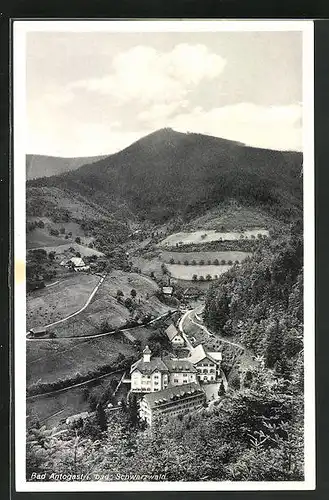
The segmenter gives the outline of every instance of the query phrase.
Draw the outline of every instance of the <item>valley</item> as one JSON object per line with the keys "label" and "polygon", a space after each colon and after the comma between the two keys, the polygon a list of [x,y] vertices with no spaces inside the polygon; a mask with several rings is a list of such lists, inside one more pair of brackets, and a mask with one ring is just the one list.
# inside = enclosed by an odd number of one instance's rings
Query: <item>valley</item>
{"label": "valley", "polygon": [[[178,405],[180,385],[187,386],[187,374],[178,372],[185,367],[192,381],[187,391],[197,401],[189,413],[184,405],[163,422],[169,436],[181,432],[182,439],[214,423],[224,430],[234,425],[238,436],[240,413],[247,427],[250,412],[243,413],[246,404],[253,408],[253,398],[260,398],[266,409],[286,397],[284,382],[300,399],[301,368],[300,361],[302,326],[300,307],[302,262],[300,217],[301,213],[300,155],[286,152],[269,152],[198,134],[181,134],[165,129],[146,137],[119,153],[58,175],[41,177],[27,182],[27,309],[26,356],[27,421],[29,429],[53,428],[70,436],[72,431],[101,439],[99,419],[104,418],[115,439],[120,428],[118,443],[128,447],[134,432],[137,440],[151,439],[145,428],[152,425],[149,414],[143,414],[141,401],[152,403],[157,390]],[[172,383],[149,391],[151,376],[158,385],[164,371],[149,374],[148,369],[153,363],[167,371]],[[143,380],[132,375],[137,365],[146,372]],[[199,352],[209,363],[200,363]],[[255,430],[261,419],[256,415]]]}

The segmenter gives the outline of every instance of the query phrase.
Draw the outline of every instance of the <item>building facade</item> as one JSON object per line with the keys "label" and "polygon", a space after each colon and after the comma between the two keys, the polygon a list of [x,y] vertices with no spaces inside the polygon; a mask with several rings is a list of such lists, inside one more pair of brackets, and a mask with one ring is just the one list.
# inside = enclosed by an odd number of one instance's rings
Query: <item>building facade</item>
{"label": "building facade", "polygon": [[181,334],[173,324],[171,324],[165,331],[166,334],[169,340],[174,347],[184,347],[185,343],[185,342]]}
{"label": "building facade", "polygon": [[177,387],[169,387],[156,393],[145,394],[140,403],[140,418],[145,421],[150,427],[158,417],[172,417],[189,413],[202,407],[206,399],[206,396],[199,384],[194,382]]}
{"label": "building facade", "polygon": [[194,348],[190,355],[187,359],[191,362],[196,369],[198,374],[199,381],[204,382],[214,382],[221,377],[221,372],[220,374],[221,366],[222,356],[220,352],[206,352],[203,346],[201,344]]}
{"label": "building facade", "polygon": [[146,393],[157,392],[165,389],[169,386],[179,386],[184,384],[197,382],[197,368],[188,360],[174,359],[167,357],[163,359],[158,357],[151,357],[151,352],[147,345],[143,352],[143,357],[132,365],[130,370],[131,382],[131,391]]}

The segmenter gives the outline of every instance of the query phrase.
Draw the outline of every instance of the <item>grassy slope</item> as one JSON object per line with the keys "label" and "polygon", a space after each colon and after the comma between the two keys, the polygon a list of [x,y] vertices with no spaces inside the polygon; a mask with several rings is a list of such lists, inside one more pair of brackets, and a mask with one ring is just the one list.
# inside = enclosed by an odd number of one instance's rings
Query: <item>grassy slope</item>
{"label": "grassy slope", "polygon": [[[131,289],[135,289],[137,293],[136,301],[143,314],[161,315],[167,311],[168,307],[160,302],[154,295],[159,286],[149,278],[133,273],[126,273],[122,271],[114,270],[107,277],[98,290],[92,301],[82,313],[49,329],[58,337],[91,335],[99,333],[102,322],[106,320],[114,328],[122,326],[130,316],[129,310],[122,304],[118,303],[115,297],[119,288],[124,294],[124,299],[130,296]],[[27,328],[42,326],[63,318],[77,311],[84,305],[93,289],[99,281],[99,276],[77,273],[55,285],[31,292],[27,298]],[[150,296],[146,300],[146,294]]]}
{"label": "grassy slope", "polygon": [[27,328],[34,328],[48,324],[63,318],[79,310],[85,303],[88,299],[92,291],[99,281],[99,277],[94,275],[76,273],[55,285],[31,292],[27,294]]}
{"label": "grassy slope", "polygon": [[85,340],[55,340],[47,342],[27,342],[27,385],[28,387],[40,380],[43,383],[49,383],[54,382],[60,379],[71,379],[75,377],[77,373],[83,375],[94,372],[98,368],[105,365],[109,365],[115,361],[120,353],[126,356],[132,355],[135,351],[129,344],[125,344],[109,336],[97,339]]}
{"label": "grassy slope", "polygon": [[164,262],[169,263],[172,257],[175,261],[176,264],[179,260],[183,264],[186,259],[190,264],[194,259],[197,263],[203,259],[206,264],[209,259],[212,263],[216,258],[220,261],[223,259],[227,261],[231,259],[234,263],[237,259],[239,262],[251,254],[247,252],[231,251],[223,252],[208,252],[204,251],[196,252],[177,252],[163,251],[161,254],[161,258]]}

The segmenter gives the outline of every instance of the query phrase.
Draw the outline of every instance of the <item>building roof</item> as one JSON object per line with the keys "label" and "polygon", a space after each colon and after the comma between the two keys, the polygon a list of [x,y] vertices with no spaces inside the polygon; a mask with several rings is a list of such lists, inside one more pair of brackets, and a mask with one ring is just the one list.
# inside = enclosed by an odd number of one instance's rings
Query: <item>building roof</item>
{"label": "building roof", "polygon": [[143,351],[144,354],[151,354],[151,351],[148,345],[147,344]]}
{"label": "building roof", "polygon": [[149,362],[145,362],[142,358],[136,362],[131,366],[130,373],[131,373],[136,370],[140,371],[142,373],[146,374],[150,374],[156,371],[164,372],[168,372],[168,368],[161,358],[157,357],[153,358],[151,358]]}
{"label": "building roof", "polygon": [[180,335],[180,333],[176,328],[174,324],[170,324],[166,330],[165,331],[170,341],[174,339],[173,338],[177,335]]}
{"label": "building roof", "polygon": [[172,386],[160,391],[155,392],[146,394],[144,398],[150,408],[158,407],[164,404],[174,400],[183,399],[194,394],[204,394],[204,392],[198,383],[192,383],[186,384],[179,386]]}
{"label": "building roof", "polygon": [[85,264],[81,257],[73,257],[70,259],[70,263],[71,261],[75,267],[78,267],[85,266]]}
{"label": "building roof", "polygon": [[162,288],[162,292],[165,294],[170,294],[170,296],[173,292],[173,287],[169,286],[163,286]]}
{"label": "building roof", "polygon": [[[210,359],[216,363],[222,359],[221,353],[214,353],[206,352],[202,344],[199,344],[199,345],[195,347],[188,358],[188,359],[191,363],[195,364],[201,361],[206,358]],[[213,357],[212,354],[216,354],[216,357]]]}
{"label": "building roof", "polygon": [[163,359],[164,362],[168,368],[169,372],[174,373],[172,372],[178,373],[182,372],[182,373],[186,372],[195,373],[197,372],[197,370],[190,361],[189,361],[185,359],[174,359],[167,357]]}
{"label": "building roof", "polygon": [[198,371],[196,369],[190,361],[186,359],[173,359],[169,357],[162,359],[158,357],[151,358],[149,362],[145,362],[142,358],[136,362],[131,366],[130,373],[131,373],[137,370],[145,374],[150,374],[156,371],[174,373],[195,373]]}
{"label": "building roof", "polygon": [[213,359],[216,361],[221,361],[222,359],[222,353],[220,352],[208,352],[207,354]]}

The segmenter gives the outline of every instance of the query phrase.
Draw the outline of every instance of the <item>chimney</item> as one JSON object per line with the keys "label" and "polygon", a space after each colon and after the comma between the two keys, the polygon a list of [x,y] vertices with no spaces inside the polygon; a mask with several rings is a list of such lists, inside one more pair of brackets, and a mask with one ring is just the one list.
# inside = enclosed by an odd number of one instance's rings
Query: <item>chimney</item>
{"label": "chimney", "polygon": [[143,351],[143,360],[145,363],[149,363],[150,361],[151,355],[151,351],[147,345]]}

